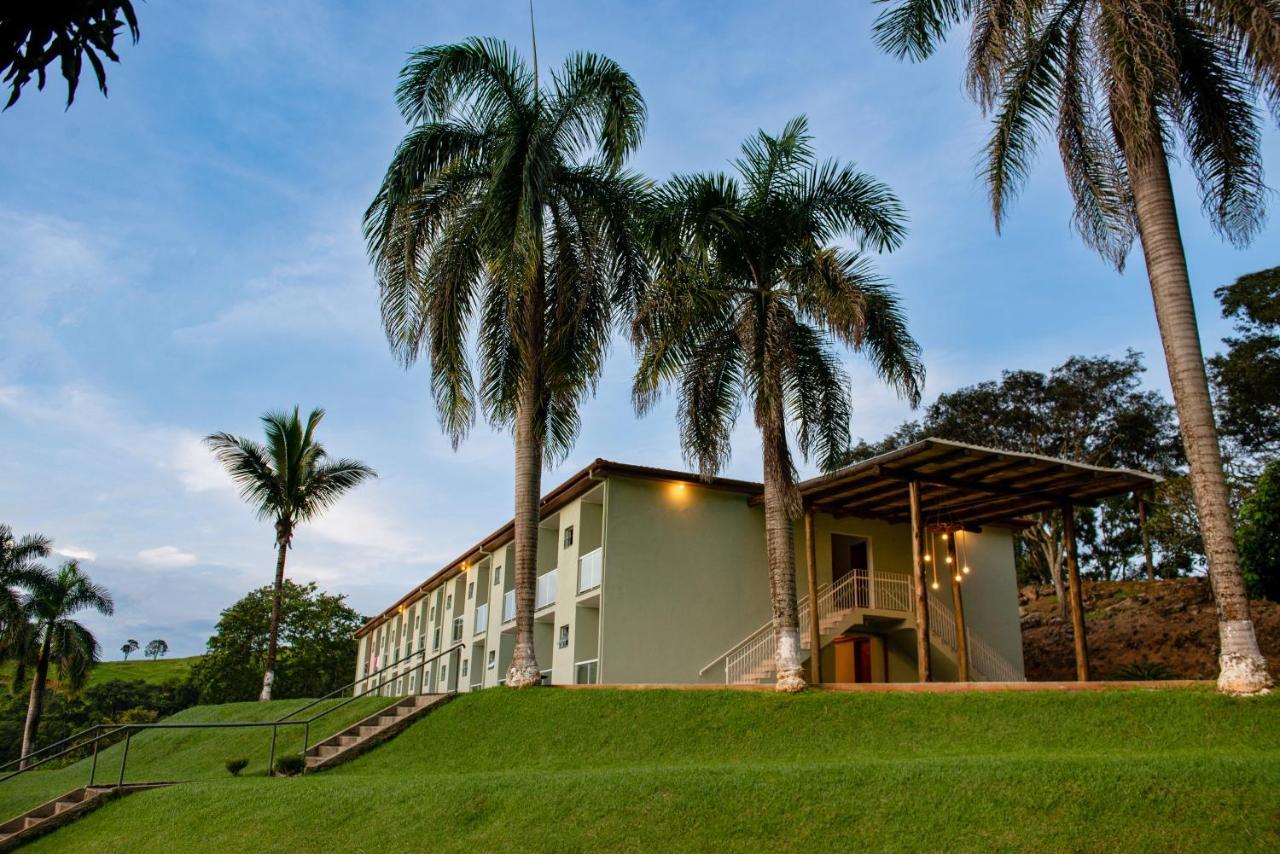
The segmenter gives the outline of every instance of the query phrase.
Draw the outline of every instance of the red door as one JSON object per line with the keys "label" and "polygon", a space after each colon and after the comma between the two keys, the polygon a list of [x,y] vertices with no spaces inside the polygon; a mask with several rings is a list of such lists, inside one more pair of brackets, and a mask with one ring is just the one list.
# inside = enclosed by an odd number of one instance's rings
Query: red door
{"label": "red door", "polygon": [[863,637],[855,639],[854,644],[855,683],[869,683],[873,681],[872,668],[872,643],[870,638]]}

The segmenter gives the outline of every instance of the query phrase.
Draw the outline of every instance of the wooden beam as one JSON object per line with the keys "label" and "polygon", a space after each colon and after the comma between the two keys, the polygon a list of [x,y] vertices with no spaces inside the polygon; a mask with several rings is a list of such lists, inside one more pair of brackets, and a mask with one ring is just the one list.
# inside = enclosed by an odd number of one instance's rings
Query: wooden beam
{"label": "wooden beam", "polygon": [[908,503],[910,507],[912,549],[917,648],[918,680],[923,683],[931,681],[932,677],[927,581],[924,557],[926,553],[925,532],[920,506],[919,484],[911,480],[908,484]]}
{"label": "wooden beam", "polygon": [[1072,496],[1063,495],[1039,491],[1032,491],[1006,486],[1000,483],[985,483],[981,481],[951,478],[944,475],[935,475],[917,472],[910,469],[900,469],[889,466],[878,466],[876,472],[879,476],[907,481],[914,480],[930,484],[1012,497],[1024,497],[1030,499],[1060,503],[1073,500]]}
{"label": "wooden beam", "polygon": [[1064,502],[1061,507],[1068,578],[1068,593],[1072,623],[1077,676],[1079,682],[1089,682],[1089,669],[1086,628],[1079,572],[1076,535],[1074,517],[1074,507],[1068,502]]}
{"label": "wooden beam", "polygon": [[971,681],[967,643],[967,635],[961,583],[961,573],[954,532],[942,534],[946,538],[948,559],[947,566],[950,576],[954,613],[956,637],[958,678],[962,683]]}
{"label": "wooden beam", "polygon": [[816,685],[821,684],[821,647],[820,616],[818,612],[817,589],[816,545],[814,526],[814,511],[810,509],[804,513],[804,528],[806,545],[807,579],[809,591],[809,628],[810,638],[811,684]]}

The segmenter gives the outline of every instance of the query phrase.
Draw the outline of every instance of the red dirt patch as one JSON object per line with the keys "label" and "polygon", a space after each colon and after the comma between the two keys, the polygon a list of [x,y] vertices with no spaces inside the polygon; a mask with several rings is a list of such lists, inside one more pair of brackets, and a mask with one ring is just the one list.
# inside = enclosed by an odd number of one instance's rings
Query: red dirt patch
{"label": "red dirt patch", "polygon": [[[1094,679],[1109,679],[1124,665],[1147,663],[1163,665],[1174,679],[1215,679],[1217,674],[1218,636],[1216,611],[1207,579],[1186,578],[1153,582],[1084,582],[1083,591],[1091,670]],[[1074,659],[1070,619],[1060,619],[1053,586],[1025,587],[1019,592],[1026,678],[1035,682],[1074,679]],[[1262,651],[1273,675],[1280,675],[1280,605],[1263,599],[1250,602],[1251,614]]]}

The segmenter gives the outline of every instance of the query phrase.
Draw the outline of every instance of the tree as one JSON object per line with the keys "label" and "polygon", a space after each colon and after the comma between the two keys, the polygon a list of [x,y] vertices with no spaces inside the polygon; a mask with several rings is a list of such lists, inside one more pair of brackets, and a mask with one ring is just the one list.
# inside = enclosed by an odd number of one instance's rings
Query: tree
{"label": "tree", "polygon": [[141,36],[131,0],[62,0],[58,2],[34,2],[30,0],[13,0],[0,13],[0,70],[4,75],[4,82],[11,85],[11,93],[5,109],[17,102],[24,87],[35,74],[38,89],[43,90],[46,82],[46,67],[57,60],[67,84],[67,107],[71,105],[79,82],[83,58],[87,55],[103,96],[107,94],[106,72],[102,57],[114,62],[120,61],[114,46],[119,31],[127,26],[134,42]]}
{"label": "tree", "polygon": [[1251,596],[1280,602],[1280,460],[1273,460],[1266,466],[1253,491],[1242,504],[1238,533],[1242,566]]}
{"label": "tree", "polygon": [[1214,293],[1222,304],[1223,316],[1234,320],[1235,336],[1226,338],[1227,351],[1208,360],[1215,391],[1215,400],[1220,432],[1247,454],[1270,457],[1280,454],[1280,266],[1243,276],[1230,285],[1218,288]]}
{"label": "tree", "polygon": [[162,639],[154,639],[147,644],[143,654],[155,661],[160,657],[167,654],[169,648],[167,642]]}
{"label": "tree", "polygon": [[1075,225],[1087,244],[1120,269],[1136,235],[1142,246],[1207,554],[1221,638],[1219,691],[1246,695],[1267,689],[1272,682],[1257,643],[1238,560],[1228,494],[1167,160],[1179,136],[1184,141],[1186,159],[1200,183],[1204,211],[1218,230],[1236,244],[1246,243],[1260,230],[1266,191],[1262,175],[1260,118],[1255,104],[1262,93],[1280,110],[1280,10],[1273,0],[1180,0],[1140,4],[1103,0],[991,0],[981,3],[897,0],[878,17],[875,30],[881,46],[901,57],[928,58],[953,25],[970,22],[967,80],[971,94],[994,119],[984,167],[997,228],[1029,172],[1042,131],[1054,128],[1075,208]]}
{"label": "tree", "polygon": [[36,561],[48,557],[51,552],[52,544],[51,539],[39,534],[24,535],[21,539],[15,538],[11,527],[0,523],[0,656],[6,656],[15,642],[14,631],[21,631],[25,621],[20,588],[26,585],[37,573]]}
{"label": "tree", "polygon": [[[281,593],[279,671],[282,698],[323,696],[351,681],[351,661],[357,649],[353,634],[365,620],[346,604],[344,596],[325,594],[314,582],[303,586],[286,579]],[[255,694],[269,642],[273,588],[265,587],[251,592],[222,612],[214,634],[208,641],[206,653],[196,665],[192,677],[203,703],[223,703],[251,699]]]}
{"label": "tree", "polygon": [[[986,381],[942,395],[926,409],[922,420],[905,423],[879,444],[860,443],[849,451],[845,461],[867,458],[928,436],[1022,452],[1062,458],[1091,465],[1129,467],[1164,474],[1176,473],[1183,461],[1171,407],[1158,393],[1141,388],[1143,367],[1139,353],[1130,351],[1122,358],[1073,356],[1047,373],[1027,370],[1004,371],[999,381]],[[1020,576],[1026,580],[1052,580],[1057,591],[1059,612],[1065,614],[1066,596],[1062,570],[1065,559],[1060,513],[1037,513],[1037,524],[1020,532]],[[1127,503],[1112,508],[1110,523],[1120,524],[1140,540],[1136,507]],[[1081,542],[1089,541],[1092,519],[1086,510],[1076,513]]]}
{"label": "tree", "polygon": [[128,639],[121,648],[125,661],[127,661],[130,654],[140,649],[140,643],[135,639]]}
{"label": "tree", "polygon": [[847,446],[851,403],[847,377],[832,342],[866,353],[880,376],[915,405],[924,378],[917,344],[909,334],[893,291],[873,270],[863,251],[837,248],[832,242],[844,236],[881,251],[897,247],[903,241],[905,213],[887,186],[845,164],[816,161],[804,117],[791,120],[777,137],[761,132],[744,142],[736,174],[698,174],[675,177],[658,192],[652,237],[658,268],[638,310],[633,333],[640,355],[632,396],[641,415],[651,409],[666,383],[679,384],[678,422],[686,458],[710,478],[729,460],[731,433],[744,396],[749,399],[762,444],[766,538],[779,691],[803,689],[795,588],[794,525],[803,509],[785,426],[790,419],[797,425],[797,446],[804,458],[815,457],[823,468],[834,467]]}
{"label": "tree", "polygon": [[[380,288],[383,321],[392,350],[407,368],[425,354],[442,426],[457,447],[474,423],[478,404],[493,427],[513,430],[515,451],[514,526],[516,622],[515,644],[505,685],[524,688],[542,682],[532,640],[541,468],[566,456],[579,429],[579,403],[595,389],[603,368],[615,315],[628,312],[646,277],[644,248],[637,232],[647,184],[621,167],[641,139],[646,108],[633,79],[611,60],[589,52],[572,54],[544,88],[539,82],[536,57],[532,71],[508,44],[500,41],[472,39],[460,44],[426,47],[414,53],[403,70],[396,98],[409,128],[365,217],[365,234]],[[473,332],[481,381],[477,390],[467,351]]]}
{"label": "tree", "polygon": [[56,572],[42,570],[35,573],[28,582],[29,595],[25,603],[35,670],[30,690],[27,716],[23,734],[22,755],[26,757],[34,748],[45,697],[49,667],[56,663],[60,679],[74,692],[84,684],[90,668],[99,661],[99,643],[89,629],[72,617],[82,610],[92,610],[104,615],[111,615],[114,609],[112,598],[105,588],[93,582],[74,561],[68,561]]}
{"label": "tree", "polygon": [[369,466],[352,459],[331,460],[323,446],[315,440],[314,433],[324,415],[324,409],[314,409],[303,425],[296,405],[292,413],[272,412],[261,416],[267,440],[265,445],[225,433],[214,433],[204,440],[239,488],[242,497],[256,512],[259,519],[273,519],[277,557],[271,626],[260,695],[262,702],[272,698],[279,625],[280,592],[283,586],[287,550],[291,545],[297,526],[318,517],[348,491],[376,474]]}

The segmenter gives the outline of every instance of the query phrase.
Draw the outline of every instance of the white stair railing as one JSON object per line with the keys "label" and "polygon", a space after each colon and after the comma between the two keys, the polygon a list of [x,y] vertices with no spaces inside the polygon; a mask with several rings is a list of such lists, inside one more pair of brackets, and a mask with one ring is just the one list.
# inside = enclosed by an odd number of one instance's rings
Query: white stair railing
{"label": "white stair railing", "polygon": [[[970,627],[966,627],[966,638],[971,677],[976,681],[1026,681],[1022,668],[1007,659],[980,635],[976,634]],[[958,654],[955,620],[952,610],[935,598],[929,597],[930,633],[933,640],[953,657]]]}

